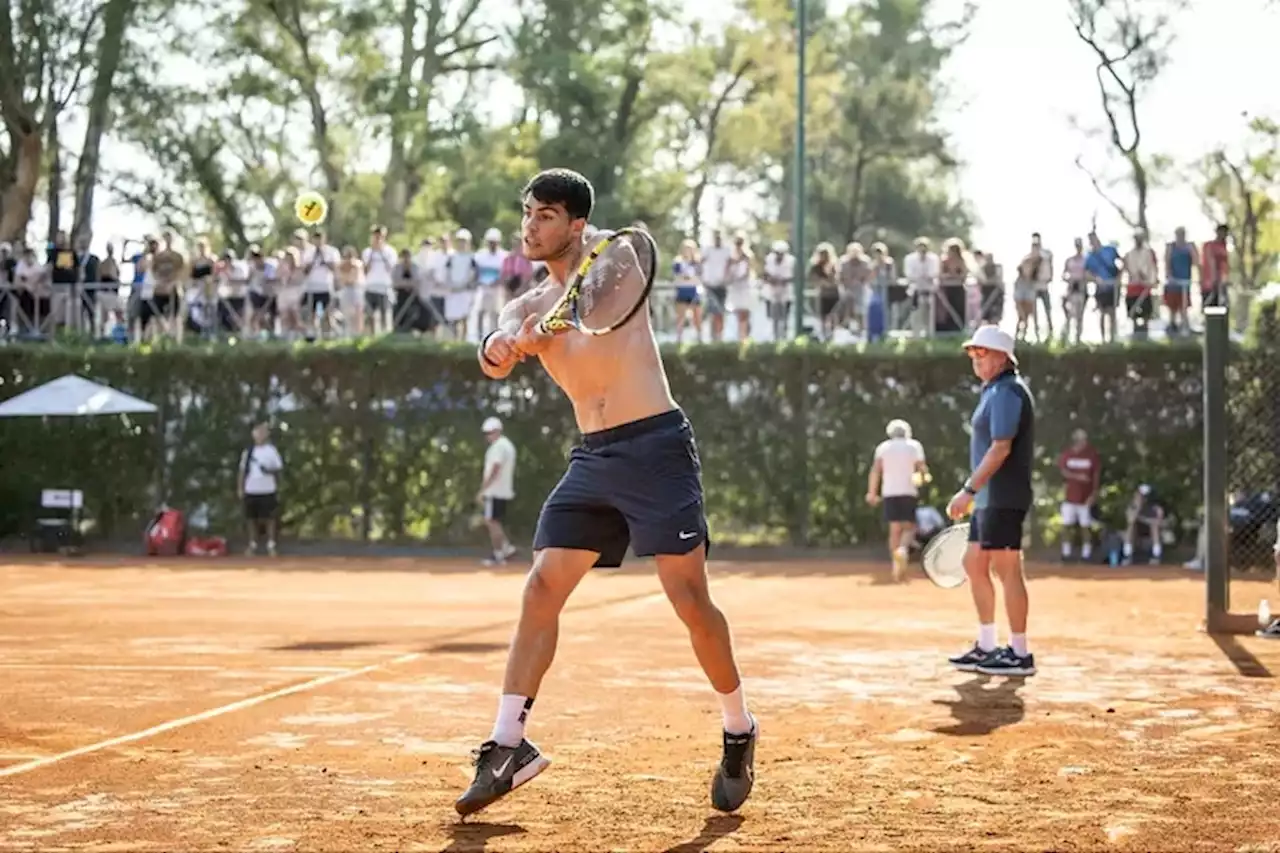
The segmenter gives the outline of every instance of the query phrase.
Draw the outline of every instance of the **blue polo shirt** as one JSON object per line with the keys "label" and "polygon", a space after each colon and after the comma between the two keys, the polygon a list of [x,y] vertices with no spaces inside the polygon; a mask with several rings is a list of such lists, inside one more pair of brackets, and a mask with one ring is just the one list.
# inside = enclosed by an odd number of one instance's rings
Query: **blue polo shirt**
{"label": "blue polo shirt", "polygon": [[1011,368],[984,385],[971,420],[971,470],[976,469],[995,440],[1012,440],[1012,448],[1009,456],[975,497],[975,508],[1029,510],[1032,502],[1032,472],[1034,460],[1034,398],[1025,382],[1015,369]]}
{"label": "blue polo shirt", "polygon": [[1085,269],[1098,279],[1100,285],[1104,287],[1115,287],[1119,277],[1119,252],[1114,246],[1104,245],[1097,250],[1090,252],[1086,258]]}

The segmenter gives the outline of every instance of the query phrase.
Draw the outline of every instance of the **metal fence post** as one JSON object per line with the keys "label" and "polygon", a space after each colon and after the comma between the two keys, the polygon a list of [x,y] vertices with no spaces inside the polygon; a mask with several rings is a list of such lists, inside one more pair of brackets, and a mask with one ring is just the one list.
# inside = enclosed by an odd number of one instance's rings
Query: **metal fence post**
{"label": "metal fence post", "polygon": [[1204,312],[1203,389],[1204,413],[1203,479],[1206,534],[1205,566],[1206,584],[1206,621],[1211,631],[1220,623],[1228,612],[1230,575],[1227,528],[1227,422],[1226,401],[1227,361],[1229,357],[1229,331],[1227,311],[1225,307],[1206,307]]}

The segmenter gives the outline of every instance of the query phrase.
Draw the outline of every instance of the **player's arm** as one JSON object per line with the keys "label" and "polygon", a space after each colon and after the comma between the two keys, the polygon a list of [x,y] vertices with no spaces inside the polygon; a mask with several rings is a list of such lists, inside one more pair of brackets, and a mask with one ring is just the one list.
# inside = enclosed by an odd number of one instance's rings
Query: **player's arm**
{"label": "player's arm", "polygon": [[879,499],[880,482],[882,474],[882,463],[878,452],[874,459],[868,475],[868,479],[866,499],[868,503],[873,505],[877,503]]}
{"label": "player's arm", "polygon": [[502,379],[509,375],[517,364],[524,359],[524,354],[517,346],[517,342],[528,319],[534,315],[531,307],[536,296],[541,293],[541,288],[534,288],[508,302],[499,316],[497,328],[482,340],[476,353],[482,372],[491,379]]}
{"label": "player's arm", "polygon": [[1013,440],[1016,436],[1020,423],[1022,410],[1022,397],[1014,390],[1006,386],[997,389],[992,401],[991,424],[992,443],[967,483],[967,490],[977,493],[984,487],[1004,463],[1011,453]]}
{"label": "player's arm", "polygon": [[1101,471],[1100,458],[1094,453],[1092,469],[1091,491],[1084,505],[1092,506],[1100,491],[1101,479]]}

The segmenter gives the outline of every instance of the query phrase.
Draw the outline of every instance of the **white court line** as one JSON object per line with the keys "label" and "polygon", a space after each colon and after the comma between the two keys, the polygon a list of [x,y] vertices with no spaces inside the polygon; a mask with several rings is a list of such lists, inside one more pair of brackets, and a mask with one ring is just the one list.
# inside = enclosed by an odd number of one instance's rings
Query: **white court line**
{"label": "white court line", "polygon": [[12,776],[38,769],[72,758],[137,741],[193,724],[252,707],[274,699],[310,690],[386,668],[410,662],[422,657],[422,653],[415,652],[403,655],[388,661],[355,669],[346,670],[315,678],[297,685],[280,689],[163,723],[144,730],[120,736],[53,755],[0,769],[0,777]]}
{"label": "white court line", "polygon": [[59,664],[13,663],[0,662],[0,670],[124,671],[129,672],[267,672],[306,674],[347,672],[348,668],[340,667],[312,666],[277,666],[261,668],[251,666],[232,667],[209,665],[77,664]]}

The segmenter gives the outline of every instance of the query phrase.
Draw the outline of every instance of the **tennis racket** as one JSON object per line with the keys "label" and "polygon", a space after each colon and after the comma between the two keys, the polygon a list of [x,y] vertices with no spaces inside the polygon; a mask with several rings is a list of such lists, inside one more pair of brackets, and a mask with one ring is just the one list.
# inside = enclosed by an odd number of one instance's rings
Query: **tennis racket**
{"label": "tennis racket", "polygon": [[589,335],[603,335],[618,329],[630,320],[646,301],[653,286],[657,268],[657,248],[653,239],[645,229],[627,227],[611,232],[598,232],[592,238],[595,242],[579,264],[563,295],[539,323],[539,331],[554,334],[574,329]]}
{"label": "tennis racket", "polygon": [[938,534],[927,544],[922,555],[922,567],[927,575],[937,586],[949,589],[959,587],[966,582],[963,560],[968,544],[970,526],[969,522],[961,522],[947,528]]}

